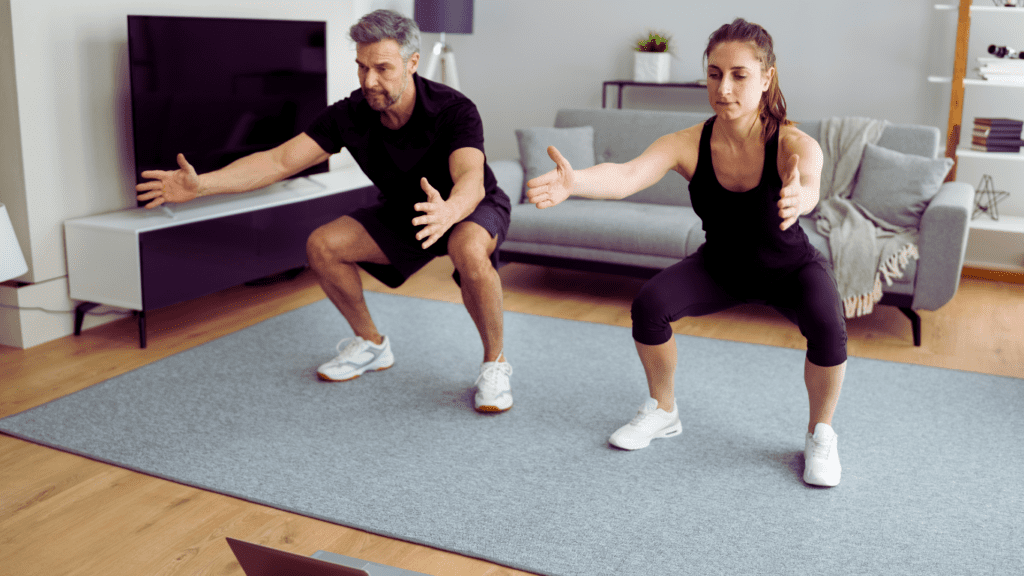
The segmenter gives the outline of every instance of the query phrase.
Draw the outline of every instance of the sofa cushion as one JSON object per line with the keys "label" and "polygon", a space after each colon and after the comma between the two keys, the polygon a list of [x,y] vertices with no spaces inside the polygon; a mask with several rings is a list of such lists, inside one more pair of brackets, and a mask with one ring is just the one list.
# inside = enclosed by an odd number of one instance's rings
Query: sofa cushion
{"label": "sofa cushion", "polygon": [[851,200],[884,221],[899,227],[919,229],[921,217],[930,200],[934,197],[954,162],[948,158],[937,159],[902,153],[871,144],[867,144],[851,196]]}
{"label": "sofa cushion", "polygon": [[554,146],[566,159],[574,169],[584,169],[594,165],[594,129],[590,126],[567,128],[537,127],[515,130],[525,175],[523,185],[523,201],[525,202],[526,185],[529,180],[546,173],[556,166],[547,153],[548,146]]}
{"label": "sofa cushion", "polygon": [[700,221],[692,209],[685,207],[662,206],[626,201],[609,201],[570,199],[554,207],[541,210],[532,205],[524,204],[514,205],[507,240],[512,241],[608,250],[618,252],[683,259],[697,247],[687,248],[694,228],[700,233]]}

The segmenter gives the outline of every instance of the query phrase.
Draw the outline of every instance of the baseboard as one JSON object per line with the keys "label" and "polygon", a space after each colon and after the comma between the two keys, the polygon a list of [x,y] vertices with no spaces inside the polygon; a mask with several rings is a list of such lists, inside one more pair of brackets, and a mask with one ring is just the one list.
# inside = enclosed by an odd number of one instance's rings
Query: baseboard
{"label": "baseboard", "polygon": [[1024,272],[1006,271],[983,268],[965,266],[962,270],[961,276],[996,281],[1018,284],[1024,284]]}

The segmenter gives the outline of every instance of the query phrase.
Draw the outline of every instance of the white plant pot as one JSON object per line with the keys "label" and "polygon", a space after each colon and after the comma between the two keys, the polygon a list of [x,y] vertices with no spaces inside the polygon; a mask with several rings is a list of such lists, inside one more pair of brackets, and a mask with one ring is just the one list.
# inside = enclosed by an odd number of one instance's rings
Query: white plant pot
{"label": "white plant pot", "polygon": [[669,81],[670,65],[670,54],[666,52],[640,52],[638,51],[634,53],[634,81],[640,82],[664,83]]}

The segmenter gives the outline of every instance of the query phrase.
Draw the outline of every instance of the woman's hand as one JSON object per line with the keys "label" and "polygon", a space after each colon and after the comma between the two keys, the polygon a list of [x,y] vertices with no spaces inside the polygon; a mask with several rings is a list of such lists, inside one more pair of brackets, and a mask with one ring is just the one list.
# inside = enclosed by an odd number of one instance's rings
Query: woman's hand
{"label": "woman's hand", "polygon": [[548,146],[547,151],[549,156],[555,162],[556,166],[554,170],[532,179],[527,182],[527,199],[541,209],[555,206],[568,198],[575,189],[576,183],[575,172],[569,163],[554,146]]}
{"label": "woman's hand", "polygon": [[798,221],[801,212],[801,181],[799,167],[799,156],[795,154],[789,158],[785,172],[781,175],[783,184],[778,202],[779,214],[783,221],[780,225],[780,230],[786,230]]}

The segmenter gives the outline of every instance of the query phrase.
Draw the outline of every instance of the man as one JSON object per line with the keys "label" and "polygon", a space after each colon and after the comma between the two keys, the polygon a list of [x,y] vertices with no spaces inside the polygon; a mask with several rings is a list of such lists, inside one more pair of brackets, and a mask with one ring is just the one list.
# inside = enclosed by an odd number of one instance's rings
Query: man
{"label": "man", "polygon": [[481,336],[484,352],[475,399],[477,411],[502,412],[513,406],[509,381],[512,370],[503,355],[502,291],[497,271],[497,252],[509,226],[510,202],[484,160],[482,124],[474,103],[455,90],[419,77],[419,29],[413,20],[391,11],[379,10],[366,15],[349,30],[356,47],[360,89],[326,109],[307,130],[276,148],[244,157],[219,170],[199,175],[179,153],[177,171],[145,171],[142,176],[150,180],[136,186],[148,209],[169,202],[183,202],[199,196],[250,191],[284,179],[325,160],[345,146],[381,193],[379,203],[344,216],[313,231],[307,242],[307,258],[324,291],[350,325],[356,337],[338,343],[338,355],[318,368],[319,377],[331,381],[347,381],[369,371],[386,369],[395,363],[389,339],[378,332],[365,302],[358,266],[391,287],[396,287],[436,256],[450,255],[466,307]]}

